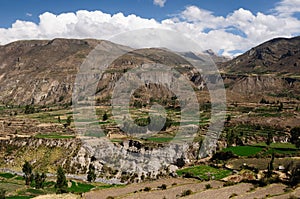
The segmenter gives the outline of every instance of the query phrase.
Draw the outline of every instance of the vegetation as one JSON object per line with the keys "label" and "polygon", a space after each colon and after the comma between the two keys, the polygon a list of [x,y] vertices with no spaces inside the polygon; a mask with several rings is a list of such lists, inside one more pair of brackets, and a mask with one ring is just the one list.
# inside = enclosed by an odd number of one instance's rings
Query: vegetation
{"label": "vegetation", "polygon": [[23,166],[22,170],[24,174],[25,182],[26,185],[29,185],[33,179],[32,170],[32,165],[27,161],[26,161]]}
{"label": "vegetation", "polygon": [[108,118],[108,116],[106,112],[105,112],[102,118],[103,121],[106,121]]}
{"label": "vegetation", "polygon": [[34,106],[30,105],[26,105],[25,108],[24,113],[27,114],[31,114],[35,112],[35,110]]}
{"label": "vegetation", "polygon": [[62,193],[66,193],[68,192],[67,188],[68,186],[65,174],[63,169],[60,165],[57,170],[57,178],[55,188],[56,188],[56,192],[60,194]]}
{"label": "vegetation", "polygon": [[87,175],[87,180],[88,182],[92,182],[95,181],[96,177],[95,171],[95,167],[91,164],[90,163],[89,169]]}
{"label": "vegetation", "polygon": [[226,177],[231,174],[231,171],[224,169],[216,168],[209,166],[205,165],[201,165],[199,166],[195,166],[177,170],[177,174],[180,176],[192,177],[197,178],[203,180],[209,180],[213,179],[218,180],[223,178]]}
{"label": "vegetation", "polygon": [[297,148],[300,148],[300,127],[296,127],[292,129],[291,132],[291,143],[295,144]]}
{"label": "vegetation", "polygon": [[263,148],[259,147],[251,146],[237,146],[235,147],[224,148],[226,149],[222,150],[225,152],[230,151],[235,154],[239,156],[249,156],[254,155],[262,151]]}
{"label": "vegetation", "polygon": [[50,134],[38,134],[35,136],[36,138],[45,139],[68,139],[75,138],[75,136],[73,135],[65,135],[58,133],[52,133]]}
{"label": "vegetation", "polygon": [[47,177],[45,173],[39,174],[40,173],[36,173],[34,176],[35,188],[38,189],[44,188],[44,185]]}
{"label": "vegetation", "polygon": [[95,185],[83,183],[72,181],[71,182],[72,184],[70,188],[66,189],[69,191],[67,192],[78,193],[84,193],[89,191],[96,186],[93,186]]}
{"label": "vegetation", "polygon": [[193,193],[191,190],[184,190],[181,195],[182,197],[190,195]]}
{"label": "vegetation", "polygon": [[6,197],[5,196],[6,192],[7,191],[1,188],[0,189],[0,199],[5,199]]}

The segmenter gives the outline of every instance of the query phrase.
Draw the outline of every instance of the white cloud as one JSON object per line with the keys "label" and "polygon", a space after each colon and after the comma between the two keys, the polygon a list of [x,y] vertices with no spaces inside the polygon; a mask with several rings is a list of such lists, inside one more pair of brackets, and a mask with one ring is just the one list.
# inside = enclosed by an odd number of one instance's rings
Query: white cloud
{"label": "white cloud", "polygon": [[283,0],[279,3],[278,3],[274,10],[278,13],[277,14],[284,16],[291,16],[295,13],[300,12],[300,1],[298,0]]}
{"label": "white cloud", "polygon": [[51,39],[59,37],[66,38],[85,38],[108,39],[114,35],[133,30],[144,28],[160,28],[174,30],[182,33],[186,36],[197,42],[204,50],[211,49],[217,52],[221,52],[225,55],[235,55],[236,52],[245,51],[252,47],[275,37],[290,37],[300,34],[300,20],[290,15],[282,14],[278,14],[279,12],[284,13],[285,6],[289,5],[288,3],[294,0],[284,0],[276,6],[277,12],[272,14],[254,13],[248,10],[241,8],[231,13],[224,17],[215,15],[211,12],[194,6],[188,6],[180,13],[170,18],[159,22],[153,19],[147,19],[134,15],[125,16],[121,13],[112,15],[98,11],[92,11],[80,10],[75,13],[65,13],[57,15],[48,12],[44,13],[39,16],[40,21],[38,24],[31,22],[18,20],[13,24],[11,28],[0,28],[0,44],[6,44],[15,40],[26,39]]}
{"label": "white cloud", "polygon": [[153,0],[153,4],[156,5],[161,6],[159,7],[164,7],[164,6],[166,2],[166,0]]}
{"label": "white cloud", "polygon": [[31,17],[32,17],[32,13],[26,13],[26,16]]}

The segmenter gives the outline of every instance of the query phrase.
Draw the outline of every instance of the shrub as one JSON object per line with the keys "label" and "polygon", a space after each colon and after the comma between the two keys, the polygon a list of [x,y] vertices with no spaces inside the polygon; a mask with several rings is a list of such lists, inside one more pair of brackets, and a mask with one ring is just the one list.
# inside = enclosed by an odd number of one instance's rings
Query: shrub
{"label": "shrub", "polygon": [[237,157],[232,151],[220,151],[216,153],[215,153],[212,158],[212,160],[229,160],[229,159]]}
{"label": "shrub", "polygon": [[145,186],[144,191],[149,192],[151,189],[151,187],[146,187]]}
{"label": "shrub", "polygon": [[232,186],[236,184],[237,183],[230,181],[228,181],[224,183],[223,186],[224,187],[228,186]]}
{"label": "shrub", "polygon": [[231,194],[229,198],[234,198],[232,197],[239,196],[235,193],[232,193],[234,194]]}
{"label": "shrub", "polygon": [[163,190],[167,189],[167,185],[165,184],[160,185],[162,186],[159,186],[157,187]]}
{"label": "shrub", "polygon": [[187,196],[192,194],[193,192],[190,190],[186,190],[182,192],[181,196]]}
{"label": "shrub", "polygon": [[0,199],[5,199],[5,196],[6,190],[2,189],[1,187],[0,190]]}
{"label": "shrub", "polygon": [[58,190],[56,190],[58,194],[65,193],[69,192],[67,190],[67,188],[68,186],[66,178],[65,173],[61,166],[59,166],[57,170],[57,179],[55,187]]}
{"label": "shrub", "polygon": [[205,187],[207,189],[211,189],[212,188],[211,184],[206,184]]}

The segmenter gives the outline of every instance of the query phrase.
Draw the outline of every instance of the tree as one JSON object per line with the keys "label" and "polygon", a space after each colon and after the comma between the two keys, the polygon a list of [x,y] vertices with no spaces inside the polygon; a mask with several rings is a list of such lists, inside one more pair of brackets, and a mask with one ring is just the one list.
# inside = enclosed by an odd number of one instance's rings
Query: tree
{"label": "tree", "polygon": [[268,146],[272,143],[273,137],[273,136],[272,132],[268,132],[267,137],[266,143]]}
{"label": "tree", "polygon": [[32,165],[27,161],[26,160],[23,166],[22,171],[24,172],[25,184],[28,185],[29,185],[32,180],[33,180],[32,177],[33,179],[32,170]]}
{"label": "tree", "polygon": [[59,115],[58,118],[58,122],[61,123],[61,119]]}
{"label": "tree", "polygon": [[89,169],[87,175],[87,180],[90,182],[92,182],[96,180],[95,167],[91,164],[90,163]]}
{"label": "tree", "polygon": [[31,114],[35,112],[35,110],[34,106],[28,105],[26,105],[25,108],[24,113],[27,114]]}
{"label": "tree", "polygon": [[289,180],[289,185],[293,186],[297,186],[295,185],[299,184],[300,180],[300,165],[299,163],[294,165],[291,168],[291,174]]}
{"label": "tree", "polygon": [[36,173],[34,177],[35,184],[35,188],[39,189],[44,188],[44,184],[47,176],[45,175],[47,174],[43,173],[41,175],[38,173]]}
{"label": "tree", "polygon": [[283,103],[281,101],[280,104],[278,108],[278,110],[280,113],[283,109]]}
{"label": "tree", "polygon": [[291,129],[290,134],[291,132],[291,143],[296,145],[297,148],[300,148],[300,127],[293,127],[295,128]]}
{"label": "tree", "polygon": [[71,125],[71,122],[72,116],[68,116],[66,122],[67,123],[63,126],[67,127]]}
{"label": "tree", "polygon": [[271,160],[268,164],[268,166],[267,177],[271,177],[272,174],[274,169],[274,164],[273,166],[274,162],[274,160],[275,156],[273,151],[272,155]]}
{"label": "tree", "polygon": [[63,193],[67,193],[68,192],[67,189],[68,186],[64,170],[63,169],[60,165],[57,170],[57,179],[55,187],[57,191],[55,191],[59,194]]}
{"label": "tree", "polygon": [[106,112],[105,112],[102,118],[103,121],[106,121],[108,118],[108,116]]}
{"label": "tree", "polygon": [[235,142],[235,138],[236,138],[235,134],[233,130],[229,130],[226,134],[227,145],[228,147],[232,146]]}
{"label": "tree", "polygon": [[5,190],[1,188],[0,189],[0,199],[5,199],[6,197],[5,196],[6,190]]}

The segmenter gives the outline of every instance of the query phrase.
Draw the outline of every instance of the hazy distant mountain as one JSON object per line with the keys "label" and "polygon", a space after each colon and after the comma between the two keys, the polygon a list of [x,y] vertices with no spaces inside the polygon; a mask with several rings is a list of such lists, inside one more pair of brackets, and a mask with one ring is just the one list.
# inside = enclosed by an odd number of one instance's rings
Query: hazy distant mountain
{"label": "hazy distant mountain", "polygon": [[221,63],[226,62],[230,60],[230,57],[227,57],[216,54],[213,50],[209,49],[204,51],[203,50],[203,54],[205,54],[211,57],[214,62],[218,65]]}

